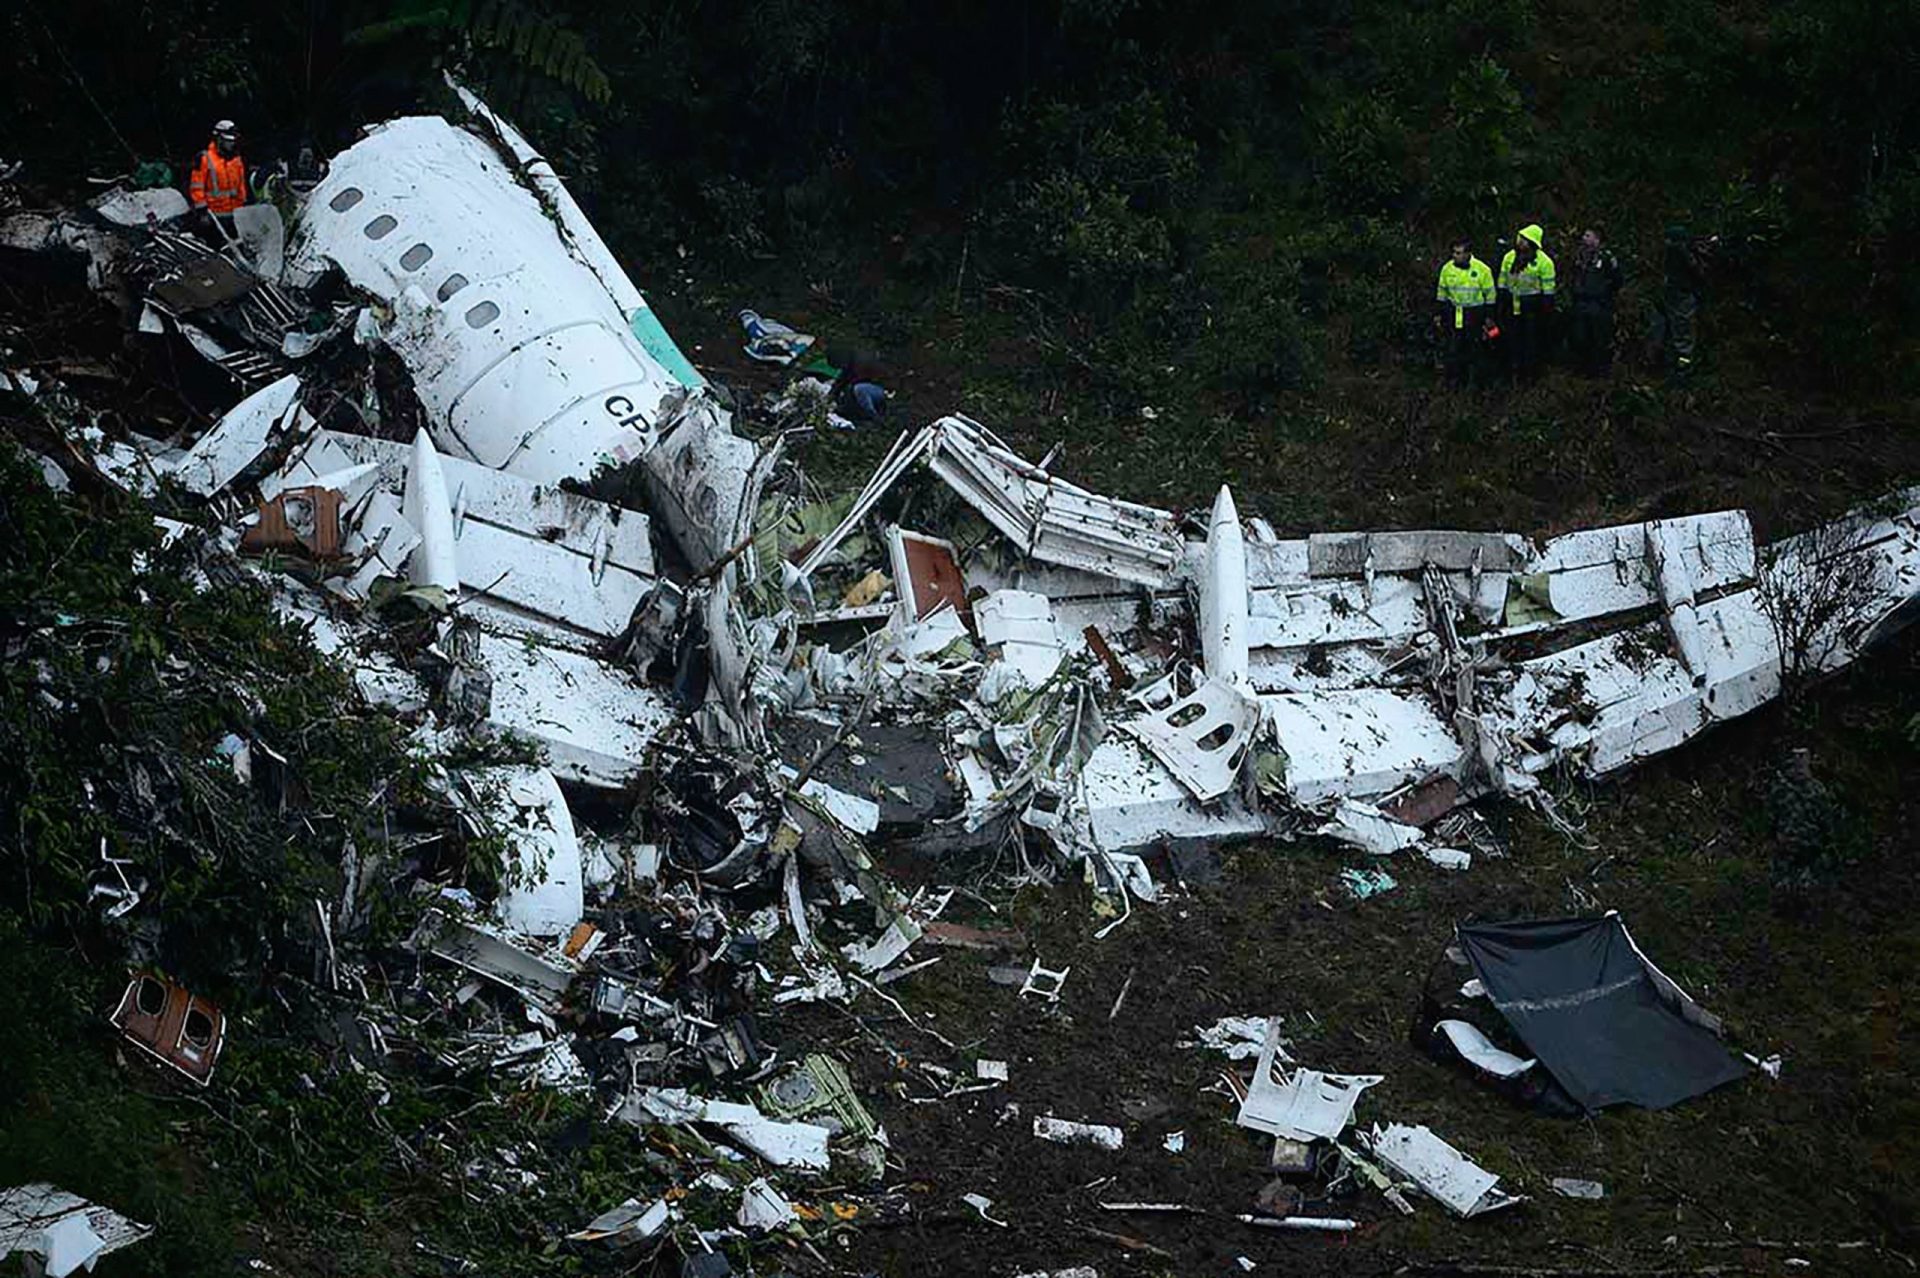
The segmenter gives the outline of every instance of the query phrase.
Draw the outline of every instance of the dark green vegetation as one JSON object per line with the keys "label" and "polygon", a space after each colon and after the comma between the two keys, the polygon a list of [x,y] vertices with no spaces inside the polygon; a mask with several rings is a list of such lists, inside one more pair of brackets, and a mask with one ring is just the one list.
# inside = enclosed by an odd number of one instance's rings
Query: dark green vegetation
{"label": "dark green vegetation", "polygon": [[[1220,480],[1286,532],[1333,525],[1545,528],[1746,505],[1768,535],[1920,475],[1915,336],[1920,297],[1920,8],[1896,1],[1280,0],[1209,9],[1114,0],[892,7],[833,0],[580,6],[570,15],[502,3],[23,3],[0,14],[7,155],[50,195],[158,157],[182,169],[216,115],[240,119],[255,160],[349,143],[354,125],[431,99],[434,67],[457,65],[546,148],[696,360],[750,385],[730,314],[745,305],[879,355],[907,420],[965,410],[1081,482],[1163,504],[1201,504]],[[1776,1267],[1792,1252],[1659,1244],[1861,1237],[1912,1252],[1920,1213],[1919,928],[1911,914],[1920,685],[1911,639],[1845,682],[1733,728],[1590,797],[1587,849],[1514,816],[1513,856],[1450,879],[1411,866],[1398,893],[1355,907],[1336,894],[1332,853],[1255,847],[1231,858],[1229,891],[1144,914],[1097,946],[1077,895],[1031,890],[1016,906],[1048,962],[1075,964],[1063,1021],[1041,1018],[955,959],[900,988],[953,1039],[1014,1060],[1014,1086],[972,1107],[905,1105],[893,1059],[850,1038],[854,1067],[932,1224],[857,1233],[851,1255],[891,1274],[1099,1265],[1103,1273],[1224,1273],[1241,1252],[1291,1271],[1375,1271],[1448,1257],[1553,1268]],[[108,1263],[117,1273],[212,1274],[258,1254],[289,1275],[450,1272],[428,1246],[500,1274],[567,1272],[585,1263],[549,1241],[658,1178],[632,1140],[600,1127],[582,1149],[569,1113],[488,1087],[371,1081],[338,1064],[328,1000],[270,975],[312,958],[304,901],[328,893],[343,838],[379,804],[432,805],[418,766],[246,589],[187,592],[138,511],[98,493],[60,504],[8,462],[0,511],[5,770],[0,776],[0,1183],[49,1177],[164,1226],[157,1239]],[[1644,945],[1758,1051],[1785,1050],[1789,1071],[1665,1113],[1564,1124],[1520,1112],[1402,1046],[1421,978],[1454,919],[1571,909],[1569,882],[1628,915]],[[1078,1187],[1119,1172],[1122,1191],[1241,1210],[1261,1180],[1256,1144],[1223,1126],[1210,1063],[1170,1046],[1194,1022],[1277,1009],[1313,1064],[1390,1075],[1361,1111],[1423,1120],[1529,1190],[1556,1174],[1605,1180],[1611,1199],[1463,1226],[1430,1209],[1344,1247],[1107,1220]],[[1628,264],[1620,368],[1604,383],[1554,374],[1526,392],[1436,391],[1426,307],[1444,241],[1464,228],[1494,262],[1493,237],[1538,219],[1562,263],[1580,226],[1597,221]],[[117,1062],[103,1017],[122,983],[116,939],[81,902],[101,834],[133,842],[160,872],[167,961],[243,1014],[212,1093],[191,1098]],[[1639,351],[1658,290],[1660,233],[1673,221],[1725,238],[1703,319],[1703,373],[1675,387]],[[993,1120],[1002,1102],[1113,1122],[1131,1097],[1173,1107],[1130,1128],[1124,1159],[1044,1148]],[[208,752],[230,730],[257,733],[295,761],[301,821],[239,792]],[[490,1192],[475,1207],[451,1190],[475,1155],[512,1143],[545,1175],[538,1210]],[[820,478],[857,476],[889,441],[875,432],[821,441],[806,459]],[[993,1231],[956,1200],[969,1189],[994,1197],[1017,1228]],[[1120,1250],[1084,1228],[1148,1236],[1178,1259]],[[1813,1252],[1827,1272],[1875,1272],[1884,1257]],[[145,762],[171,824],[131,804]],[[41,298],[4,293],[11,322],[37,325]],[[1189,1156],[1164,1157],[1158,1133],[1184,1125]],[[1104,1019],[1126,970],[1139,969],[1121,1018]],[[907,1051],[934,1047],[901,1024],[879,1026]]]}

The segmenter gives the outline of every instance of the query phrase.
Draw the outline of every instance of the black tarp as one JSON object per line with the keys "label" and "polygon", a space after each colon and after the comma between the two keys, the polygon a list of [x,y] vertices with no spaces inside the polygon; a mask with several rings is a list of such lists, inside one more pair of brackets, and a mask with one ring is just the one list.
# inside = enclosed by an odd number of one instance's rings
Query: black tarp
{"label": "black tarp", "polygon": [[1675,986],[1641,957],[1617,914],[1600,917],[1469,925],[1457,929],[1461,945],[1495,1007],[1577,1104],[1592,1112],[1620,1103],[1662,1109],[1743,1076],[1745,1070],[1701,1021],[1707,1019]]}

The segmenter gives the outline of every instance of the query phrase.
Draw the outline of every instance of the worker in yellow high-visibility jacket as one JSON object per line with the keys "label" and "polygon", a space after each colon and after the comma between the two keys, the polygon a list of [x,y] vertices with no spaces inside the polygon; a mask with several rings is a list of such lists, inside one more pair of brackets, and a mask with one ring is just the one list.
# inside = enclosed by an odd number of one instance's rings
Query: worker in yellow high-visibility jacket
{"label": "worker in yellow high-visibility jacket", "polygon": [[1537,223],[1520,228],[1513,247],[1503,257],[1497,283],[1502,299],[1500,307],[1501,323],[1512,333],[1509,344],[1511,367],[1516,378],[1528,378],[1537,371],[1545,338],[1546,325],[1553,309],[1557,277],[1553,260],[1544,250],[1544,233]]}
{"label": "worker in yellow high-visibility jacket", "polygon": [[1473,255],[1470,242],[1461,237],[1452,243],[1450,259],[1440,267],[1436,289],[1437,321],[1442,328],[1446,375],[1450,385],[1465,385],[1477,358],[1484,327],[1495,301],[1496,291],[1493,273],[1486,263]]}

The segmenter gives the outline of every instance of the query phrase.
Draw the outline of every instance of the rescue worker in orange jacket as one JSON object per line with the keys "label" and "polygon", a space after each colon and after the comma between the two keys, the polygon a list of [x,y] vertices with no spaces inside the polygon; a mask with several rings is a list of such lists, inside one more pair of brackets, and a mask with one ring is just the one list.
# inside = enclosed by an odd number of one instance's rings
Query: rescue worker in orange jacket
{"label": "rescue worker in orange jacket", "polygon": [[239,153],[239,138],[236,124],[223,118],[214,125],[211,140],[192,171],[189,189],[190,202],[197,208],[204,209],[219,220],[224,230],[231,231],[230,214],[249,201],[245,162]]}

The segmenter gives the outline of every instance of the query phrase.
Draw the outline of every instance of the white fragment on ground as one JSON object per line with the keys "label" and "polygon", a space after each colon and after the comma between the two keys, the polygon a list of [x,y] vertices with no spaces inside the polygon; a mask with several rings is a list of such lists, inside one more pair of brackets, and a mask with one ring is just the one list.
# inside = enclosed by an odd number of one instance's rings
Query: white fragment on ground
{"label": "white fragment on ground", "polygon": [[742,1228],[758,1232],[766,1232],[781,1228],[796,1221],[798,1217],[792,1206],[763,1176],[746,1185],[736,1217],[737,1222]]}
{"label": "white fragment on ground", "polygon": [[1009,1228],[1009,1223],[990,1214],[990,1210],[994,1204],[993,1200],[976,1193],[962,1194],[962,1200],[975,1209],[984,1221],[1002,1228]]}
{"label": "white fragment on ground", "polygon": [[[1225,1016],[1210,1026],[1194,1028],[1193,1039],[1181,1042],[1180,1046],[1221,1052],[1231,1061],[1249,1060],[1259,1056],[1269,1017]],[[1290,1063],[1291,1059],[1282,1048],[1278,1053],[1279,1059]]]}
{"label": "white fragment on ground", "polygon": [[1477,1165],[1426,1127],[1395,1124],[1384,1129],[1375,1126],[1371,1141],[1372,1151],[1382,1163],[1417,1184],[1421,1190],[1461,1217],[1480,1215],[1525,1201],[1497,1188],[1498,1177]]}
{"label": "white fragment on ground", "polygon": [[1123,1145],[1123,1133],[1118,1127],[1064,1120],[1048,1116],[1036,1116],[1033,1121],[1033,1136],[1055,1143],[1068,1144],[1088,1144],[1112,1151],[1118,1151]]}
{"label": "white fragment on ground", "polygon": [[1584,1179],[1556,1177],[1551,1180],[1551,1188],[1561,1196],[1575,1199],[1598,1200],[1604,1197],[1604,1187],[1600,1182]]}

